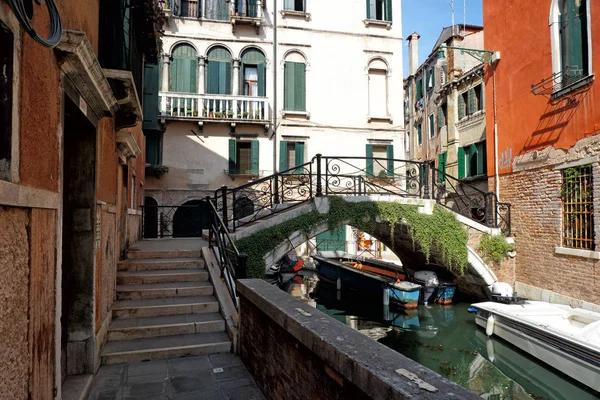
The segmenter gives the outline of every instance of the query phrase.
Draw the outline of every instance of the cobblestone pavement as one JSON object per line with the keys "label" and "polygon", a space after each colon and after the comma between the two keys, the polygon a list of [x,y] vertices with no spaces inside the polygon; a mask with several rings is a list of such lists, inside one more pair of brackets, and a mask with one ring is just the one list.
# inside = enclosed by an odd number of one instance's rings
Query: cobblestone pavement
{"label": "cobblestone pavement", "polygon": [[228,353],[202,356],[128,364],[102,366],[94,378],[93,385],[88,400],[169,399],[177,400],[181,399],[216,400],[264,400],[265,398],[244,365],[236,355]]}

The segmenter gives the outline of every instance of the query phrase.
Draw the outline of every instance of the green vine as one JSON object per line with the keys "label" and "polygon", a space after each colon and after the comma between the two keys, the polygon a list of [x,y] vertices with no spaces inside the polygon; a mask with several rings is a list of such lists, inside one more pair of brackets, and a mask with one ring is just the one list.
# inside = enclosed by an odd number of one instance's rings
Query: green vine
{"label": "green vine", "polygon": [[396,225],[406,226],[413,242],[414,249],[423,252],[428,263],[433,250],[440,254],[443,262],[449,268],[463,274],[467,265],[467,232],[451,213],[439,207],[434,207],[432,215],[421,214],[417,206],[388,202],[348,202],[336,197],[329,197],[330,206],[327,214],[321,214],[315,210],[282,223],[276,226],[264,229],[237,241],[238,249],[248,255],[249,277],[263,278],[265,269],[264,259],[266,254],[282,243],[295,231],[301,231],[307,236],[319,225],[326,222],[331,229],[347,224],[367,232],[374,232],[378,222],[389,224],[392,244]]}
{"label": "green vine", "polygon": [[487,263],[492,263],[497,266],[501,265],[502,260],[508,257],[509,252],[513,251],[513,245],[508,243],[507,243],[505,235],[498,235],[492,236],[486,233],[481,238],[478,249]]}

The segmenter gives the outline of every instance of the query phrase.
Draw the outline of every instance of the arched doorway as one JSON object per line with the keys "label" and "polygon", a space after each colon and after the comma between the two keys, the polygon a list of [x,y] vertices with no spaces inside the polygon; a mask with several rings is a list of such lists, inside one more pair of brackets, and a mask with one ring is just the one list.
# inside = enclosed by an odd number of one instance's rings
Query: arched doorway
{"label": "arched doorway", "polygon": [[203,200],[193,200],[187,202],[178,208],[173,217],[173,237],[202,237],[202,229],[208,229],[210,222],[210,208]]}
{"label": "arched doorway", "polygon": [[156,200],[152,197],[146,196],[144,200],[143,221],[143,238],[158,238],[158,204]]}

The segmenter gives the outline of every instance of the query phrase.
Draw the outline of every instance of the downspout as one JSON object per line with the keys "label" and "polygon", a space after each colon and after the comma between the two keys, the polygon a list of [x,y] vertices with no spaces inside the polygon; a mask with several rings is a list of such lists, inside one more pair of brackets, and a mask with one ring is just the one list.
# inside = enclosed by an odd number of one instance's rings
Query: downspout
{"label": "downspout", "polygon": [[278,93],[277,88],[277,70],[278,66],[277,59],[277,0],[273,0],[274,9],[273,18],[273,89],[273,132],[271,138],[273,141],[273,174],[277,173],[277,104],[277,97]]}
{"label": "downspout", "polygon": [[498,145],[498,131],[497,116],[496,93],[495,65],[492,67],[493,89],[493,105],[494,127],[494,144],[495,178],[495,191],[498,203],[500,201],[500,196],[499,173]]}

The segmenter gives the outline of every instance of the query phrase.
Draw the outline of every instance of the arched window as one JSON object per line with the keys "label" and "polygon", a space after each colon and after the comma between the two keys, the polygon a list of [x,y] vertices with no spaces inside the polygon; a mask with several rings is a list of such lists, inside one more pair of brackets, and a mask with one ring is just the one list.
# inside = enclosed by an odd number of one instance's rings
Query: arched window
{"label": "arched window", "polygon": [[590,74],[590,51],[588,36],[588,0],[553,0],[550,15],[550,21],[552,45],[553,65],[553,72],[556,73],[562,72],[562,78],[563,85],[571,83],[578,79],[585,77]]}
{"label": "arched window", "polygon": [[171,66],[171,92],[196,93],[197,71],[197,65],[198,61],[196,51],[190,44],[180,44],[175,47],[172,53],[173,60]]}
{"label": "arched window", "polygon": [[244,51],[241,58],[240,79],[240,93],[241,93],[247,96],[265,96],[266,90],[265,56],[259,49],[251,48]]}
{"label": "arched window", "polygon": [[369,105],[369,116],[374,118],[381,117],[389,117],[387,99],[388,95],[387,88],[387,64],[381,59],[375,59],[370,62],[368,67]]}
{"label": "arched window", "polygon": [[219,46],[211,49],[208,54],[208,61],[206,77],[206,94],[232,94],[232,57],[230,52],[224,47]]}
{"label": "arched window", "polygon": [[173,217],[173,237],[202,237],[202,229],[208,229],[210,225],[210,210],[206,202],[199,200],[193,200],[187,202],[178,208]]}
{"label": "arched window", "polygon": [[292,52],[287,55],[285,59],[284,70],[284,109],[288,111],[297,111],[306,112],[306,60],[300,53]]}

